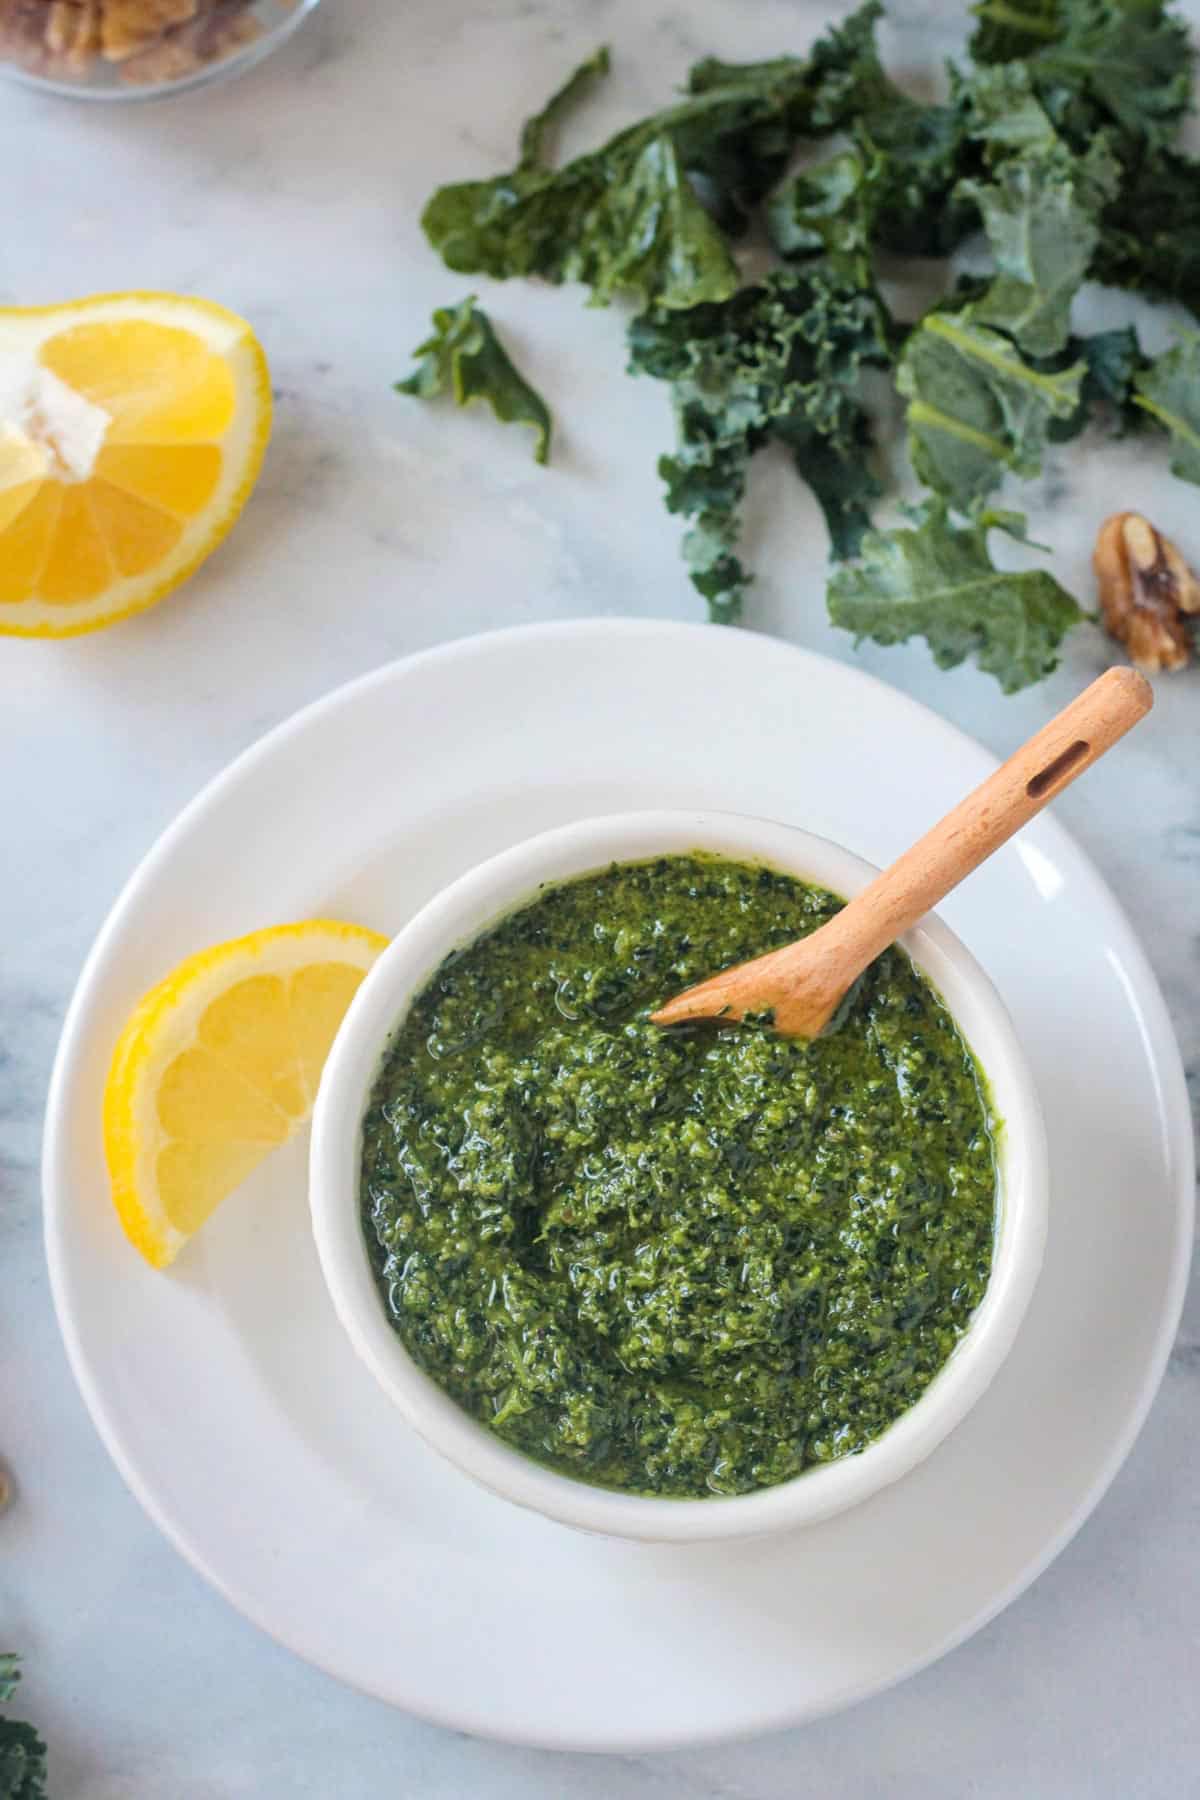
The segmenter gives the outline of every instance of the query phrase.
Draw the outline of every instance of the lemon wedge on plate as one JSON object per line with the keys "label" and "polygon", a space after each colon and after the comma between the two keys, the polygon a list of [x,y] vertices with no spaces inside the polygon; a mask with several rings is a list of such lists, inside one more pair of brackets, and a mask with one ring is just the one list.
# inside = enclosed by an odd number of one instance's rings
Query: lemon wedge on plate
{"label": "lemon wedge on plate", "polygon": [[62,637],[99,628],[152,605],[172,590],[214,549],[234,523],[258,474],[270,429],[271,399],[265,354],[247,323],[214,303],[163,293],[104,295],[54,307],[0,308],[0,633]]}
{"label": "lemon wedge on plate", "polygon": [[105,1151],[116,1210],[130,1240],[155,1267],[165,1267],[219,1204],[270,1152],[288,1139],[310,1116],[326,1054],[362,978],[388,940],[354,924],[315,920],[262,930],[190,956],[146,995],[132,1013],[116,1046],[104,1094],[103,1121]]}

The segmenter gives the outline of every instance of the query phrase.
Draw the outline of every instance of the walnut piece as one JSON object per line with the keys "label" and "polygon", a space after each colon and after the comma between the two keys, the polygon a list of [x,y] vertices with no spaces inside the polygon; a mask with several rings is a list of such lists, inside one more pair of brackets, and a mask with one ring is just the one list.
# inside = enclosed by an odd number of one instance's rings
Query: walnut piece
{"label": "walnut piece", "polygon": [[1174,544],[1136,512],[1121,512],[1106,519],[1098,534],[1093,556],[1104,624],[1110,635],[1125,645],[1134,664],[1148,672],[1183,669],[1191,658],[1191,638],[1184,616],[1200,614],[1200,583]]}
{"label": "walnut piece", "polygon": [[122,64],[121,79],[129,83],[153,83],[177,80],[210,62],[218,61],[244,47],[260,35],[261,28],[246,7],[244,0],[199,0],[200,10],[191,22],[164,33],[150,46]]}
{"label": "walnut piece", "polygon": [[108,60],[119,61],[145,49],[170,27],[194,18],[197,9],[196,0],[105,0],[102,27],[102,52]]}
{"label": "walnut piece", "polygon": [[44,0],[0,0],[0,55],[34,72],[38,72],[46,60],[47,52],[46,38],[47,10]]}
{"label": "walnut piece", "polygon": [[[238,51],[261,33],[250,0],[0,0],[0,60],[11,60],[34,73],[69,80],[85,79],[100,58],[117,65],[123,82],[142,83],[176,80]],[[288,0],[278,0],[282,11]]]}
{"label": "walnut piece", "polygon": [[66,73],[82,73],[89,67],[100,45],[100,0],[52,0],[46,19],[45,36],[46,49]]}

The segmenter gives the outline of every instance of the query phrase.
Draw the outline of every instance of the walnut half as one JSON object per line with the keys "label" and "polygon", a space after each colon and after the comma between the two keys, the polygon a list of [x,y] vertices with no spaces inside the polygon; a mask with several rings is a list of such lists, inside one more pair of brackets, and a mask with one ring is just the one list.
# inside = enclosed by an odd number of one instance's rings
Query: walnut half
{"label": "walnut half", "polygon": [[1121,512],[1106,519],[1098,534],[1093,556],[1104,624],[1109,633],[1126,647],[1135,665],[1148,672],[1182,669],[1191,659],[1191,638],[1184,616],[1200,614],[1200,583],[1173,543],[1136,512]]}

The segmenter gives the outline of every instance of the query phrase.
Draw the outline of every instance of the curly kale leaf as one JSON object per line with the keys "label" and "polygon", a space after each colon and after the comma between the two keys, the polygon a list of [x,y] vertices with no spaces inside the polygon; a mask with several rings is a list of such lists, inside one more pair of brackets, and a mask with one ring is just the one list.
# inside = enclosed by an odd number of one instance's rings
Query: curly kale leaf
{"label": "curly kale leaf", "polygon": [[395,384],[397,391],[427,400],[447,390],[460,407],[484,399],[501,421],[531,425],[536,435],[534,455],[539,464],[548,461],[552,424],[551,414],[540,396],[519,373],[498,338],[487,315],[470,295],[456,307],[435,309],[432,318],[434,333],[413,351],[420,360],[412,375]]}
{"label": "curly kale leaf", "polygon": [[[32,1725],[0,1716],[0,1800],[46,1800],[47,1756],[46,1746]],[[6,1703],[13,1697],[19,1678],[19,1659],[11,1653],[0,1653],[0,1704]]]}
{"label": "curly kale leaf", "polygon": [[998,272],[985,297],[971,309],[976,322],[1006,330],[1029,357],[1054,355],[1068,341],[1071,304],[1086,276],[1100,235],[1099,214],[1116,189],[1120,170],[1104,139],[1097,137],[1086,154],[1077,157],[1062,143],[1041,144],[1003,159],[987,181],[964,181],[958,190],[978,205]]}
{"label": "curly kale leaf", "polygon": [[1171,14],[1165,0],[1016,0],[987,0],[975,9],[981,21],[970,47],[976,62],[1006,61],[1019,56],[1026,61],[1033,87],[1055,126],[1078,148],[1085,148],[1097,130],[1113,124],[1130,145],[1161,149],[1172,143],[1191,100],[1193,53],[1186,25]]}
{"label": "curly kale leaf", "polygon": [[1038,473],[1051,421],[1071,418],[1077,410],[1084,370],[1081,362],[1057,373],[1038,370],[1025,361],[1007,336],[974,322],[969,306],[958,313],[931,311],[911,333],[898,366],[897,386],[906,399],[910,455],[920,480],[965,512],[997,486],[1008,469],[1028,477]]}
{"label": "curly kale leaf", "polygon": [[[1073,599],[1046,570],[1004,572],[993,566],[987,547],[988,521],[955,526],[944,503],[934,499],[912,526],[866,534],[859,562],[841,565],[831,576],[828,589],[829,613],[836,625],[887,646],[924,636],[939,667],[954,667],[970,657],[1009,693],[1040,680],[1055,667],[1062,639],[1083,615]],[[1005,529],[1021,522],[1004,518]]]}
{"label": "curly kale leaf", "polygon": [[1191,334],[1179,345],[1150,362],[1134,378],[1135,404],[1170,433],[1172,451],[1170,465],[1172,473],[1189,482],[1200,483],[1200,334]]}
{"label": "curly kale leaf", "polygon": [[1180,301],[1200,317],[1200,161],[1173,151],[1143,158],[1127,170],[1119,192],[1103,213],[1100,240],[1090,271],[1094,279],[1113,286],[1137,289],[1153,298]]}
{"label": "curly kale leaf", "polygon": [[822,263],[776,270],[760,285],[743,289],[726,302],[681,312],[655,311],[636,318],[630,326],[631,370],[670,381],[676,422],[677,450],[659,461],[668,509],[693,521],[683,546],[691,577],[716,619],[733,621],[740,613],[748,574],[736,554],[749,459],[771,437],[786,444],[824,510],[835,554],[849,554],[861,539],[878,486],[865,463],[871,432],[858,390],[863,365],[888,361],[886,325],[876,301]]}
{"label": "curly kale leaf", "polygon": [[[797,140],[842,127],[854,111],[879,6],[870,0],[851,20],[819,42],[809,59],[790,57],[740,66],[707,61],[693,68],[688,94],[678,103],[627,128],[599,148],[552,170],[541,162],[548,128],[591,83],[581,69],[525,129],[518,168],[493,179],[453,184],[439,189],[425,207],[422,222],[429,240],[452,269],[497,277],[537,275],[552,282],[581,280],[600,304],[626,290],[646,304],[677,309],[730,297],[740,278],[721,230],[734,231],[779,177]],[[600,74],[608,63],[598,55],[584,68]]]}
{"label": "curly kale leaf", "polygon": [[45,1743],[34,1728],[27,1723],[0,1717],[0,1800],[43,1800],[46,1795],[47,1752]]}

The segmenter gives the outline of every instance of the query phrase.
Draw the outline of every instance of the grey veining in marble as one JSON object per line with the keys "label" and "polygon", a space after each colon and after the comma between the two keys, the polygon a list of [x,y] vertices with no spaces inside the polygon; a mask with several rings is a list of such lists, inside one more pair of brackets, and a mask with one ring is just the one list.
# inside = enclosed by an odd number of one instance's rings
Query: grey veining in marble
{"label": "grey veining in marble", "polygon": [[[502,1748],[441,1732],[346,1691],[262,1638],[180,1561],[128,1495],[87,1420],[60,1347],[42,1262],[37,1168],[41,1111],[57,1030],[83,955],[129,869],[196,788],[265,729],[331,686],[406,651],[497,624],[606,612],[695,616],[652,468],[670,425],[657,384],[623,380],[620,311],[586,311],[575,294],[483,284],[495,318],[561,415],[555,467],[536,470],[520,433],[397,399],[389,390],[433,307],[467,289],[428,253],[415,221],[433,183],[502,166],[524,110],[600,38],[616,47],[616,73],[586,122],[600,133],[662,98],[696,53],[755,56],[804,45],[824,10],[809,0],[330,0],[281,54],[239,83],[162,105],[99,111],[0,86],[0,165],[8,174],[0,301],[28,303],[110,288],[163,287],[207,293],[251,317],[268,347],[277,390],[276,435],[258,494],[230,542],[178,597],[137,623],[61,646],[5,641],[0,652],[0,755],[4,856],[0,896],[0,1445],[15,1471],[16,1500],[0,1523],[0,1636],[27,1652],[26,1706],[52,1741],[54,1800],[330,1800],[333,1795],[496,1800],[780,1800],[803,1792],[831,1800],[1183,1799],[1200,1791],[1200,1309],[1194,1288],[1161,1394],[1129,1464],[1080,1536],[1026,1596],[950,1659],[849,1715],[738,1747],[642,1759],[587,1759]],[[1200,675],[1160,683],[1160,705],[1108,784],[1072,790],[1060,809],[1141,927],[1196,1085],[1200,1078]],[[1067,447],[1028,498],[1034,535],[1052,541],[1061,578],[1086,593],[1089,540],[1113,504],[1141,506],[1200,557],[1195,491],[1169,481],[1158,453]],[[1011,701],[971,670],[937,673],[922,650],[863,650],[860,660],[1002,752],[1011,748],[1103,662],[1101,644],[1081,631],[1052,682]],[[782,463],[765,462],[755,481],[747,536],[759,572],[750,622],[848,661],[857,653],[789,584],[787,571],[819,541],[813,508]],[[908,0],[884,35],[890,61],[916,81],[962,38],[954,5]]]}

